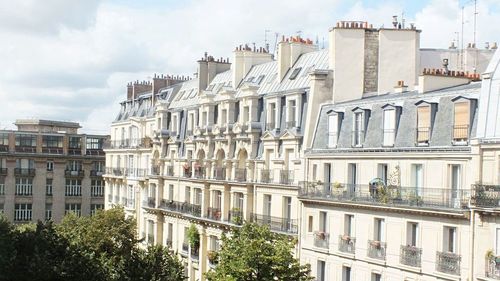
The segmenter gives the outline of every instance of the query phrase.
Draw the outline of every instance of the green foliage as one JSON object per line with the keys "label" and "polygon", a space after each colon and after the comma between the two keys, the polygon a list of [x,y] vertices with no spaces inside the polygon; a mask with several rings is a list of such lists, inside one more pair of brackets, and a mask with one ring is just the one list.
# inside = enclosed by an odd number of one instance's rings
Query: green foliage
{"label": "green foliage", "polygon": [[72,214],[65,217],[60,225],[54,226],[51,222],[16,226],[15,227],[4,219],[0,218],[0,274],[0,281],[7,280],[104,280],[129,281],[136,280],[173,281],[184,280],[182,265],[178,258],[160,246],[143,249],[139,247],[140,241],[136,239],[135,220],[126,218],[123,209],[113,209],[106,211],[102,211],[91,217],[78,217]]}
{"label": "green foliage", "polygon": [[197,227],[193,224],[192,223],[188,229],[187,235],[189,242],[190,246],[194,248],[198,248],[199,246],[200,240],[200,236]]}
{"label": "green foliage", "polygon": [[241,228],[234,228],[229,237],[223,234],[222,241],[222,247],[217,256],[217,265],[214,270],[206,273],[207,280],[214,281],[258,281],[291,280],[303,281],[312,280],[314,278],[309,277],[310,269],[309,265],[300,265],[299,261],[292,254],[296,241],[292,240],[285,236],[271,232],[268,227],[246,222]]}

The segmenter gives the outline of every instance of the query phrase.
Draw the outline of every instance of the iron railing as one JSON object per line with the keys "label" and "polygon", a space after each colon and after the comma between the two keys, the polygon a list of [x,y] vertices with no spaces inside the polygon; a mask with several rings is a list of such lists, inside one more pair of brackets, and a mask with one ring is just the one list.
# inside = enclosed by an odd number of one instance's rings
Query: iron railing
{"label": "iron railing", "polygon": [[63,148],[61,147],[42,147],[42,153],[47,154],[57,154],[62,155],[63,153]]}
{"label": "iron railing", "polygon": [[118,140],[113,140],[105,143],[104,148],[115,149],[123,149],[144,148],[151,148],[152,146],[152,142],[151,138],[147,137],[143,138],[137,138]]}
{"label": "iron railing", "polygon": [[35,176],[35,173],[36,169],[32,168],[15,168],[14,170],[14,174],[17,176]]}
{"label": "iron railing", "polygon": [[500,257],[498,256],[489,256],[487,257],[486,258],[486,272],[485,270],[486,277],[494,279],[500,280]]}
{"label": "iron railing", "polygon": [[311,198],[332,201],[346,202],[365,203],[380,205],[407,206],[420,208],[441,209],[463,209],[467,208],[469,199],[471,194],[470,190],[456,190],[448,188],[432,188],[410,187],[391,186],[379,185],[341,184],[337,183],[329,184],[314,182],[300,182],[299,198]]}
{"label": "iron railing", "polygon": [[167,165],[166,167],[165,165],[165,170],[166,176],[174,176],[174,167],[171,165]]}
{"label": "iron railing", "polygon": [[268,169],[262,169],[261,171],[261,175],[260,182],[263,183],[271,183],[273,180],[272,174],[272,170]]}
{"label": "iron railing", "polygon": [[270,230],[274,231],[283,232],[291,234],[298,234],[298,229],[297,220],[288,218],[281,217],[277,217],[266,215],[252,213],[252,221],[260,224],[269,226]]}
{"label": "iron railing", "polygon": [[15,150],[16,152],[25,153],[36,153],[37,151],[36,146],[15,146]]}
{"label": "iron railing", "polygon": [[218,167],[214,168],[214,176],[213,174],[214,179],[219,180],[225,180],[226,178],[226,168],[222,167]]}
{"label": "iron railing", "polygon": [[241,210],[237,209],[234,209],[229,211],[228,222],[233,224],[240,225],[243,223],[243,213]]}
{"label": "iron railing", "polygon": [[467,144],[469,137],[469,125],[454,125],[453,128],[453,143],[456,144]]}
{"label": "iron railing", "polygon": [[68,177],[84,177],[84,170],[70,170],[66,169],[65,172],[65,176]]}
{"label": "iron railing", "polygon": [[416,141],[417,145],[424,145],[424,146],[429,144],[430,136],[430,127],[418,127],[416,130]]}
{"label": "iron railing", "polygon": [[339,251],[346,253],[354,254],[355,252],[355,245],[356,239],[357,238],[346,235],[339,235]]}
{"label": "iron railing", "polygon": [[245,182],[247,179],[247,170],[243,168],[236,168],[235,171],[235,180],[239,182]]}
{"label": "iron railing", "polygon": [[400,263],[408,266],[417,267],[421,267],[421,261],[422,249],[414,246],[406,245],[401,245],[400,252]]}
{"label": "iron railing", "polygon": [[169,211],[182,213],[190,215],[197,217],[201,217],[201,207],[202,206],[189,203],[162,199],[159,208]]}
{"label": "iron railing", "polygon": [[315,231],[314,234],[314,246],[317,247],[328,249],[329,247],[329,233],[321,231]]}
{"label": "iron railing", "polygon": [[368,240],[368,251],[367,253],[368,257],[376,259],[385,260],[386,256],[386,243],[384,242],[379,241],[375,240]]}
{"label": "iron railing", "polygon": [[148,197],[147,200],[147,204],[148,206],[153,208],[156,207],[156,198],[154,197]]}
{"label": "iron railing", "polygon": [[104,173],[103,171],[99,170],[91,170],[90,172],[90,176],[93,177],[101,177]]}
{"label": "iron railing", "polygon": [[152,165],[151,168],[151,175],[160,175],[160,166],[156,165]]}
{"label": "iron railing", "polygon": [[209,207],[207,210],[207,218],[214,220],[220,221],[221,219],[222,214],[221,212],[221,208]]}
{"label": "iron railing", "polygon": [[500,185],[496,185],[474,184],[472,190],[473,188],[473,204],[479,207],[494,208],[500,208]]}
{"label": "iron railing", "polygon": [[194,177],[197,179],[204,179],[205,177],[205,167],[201,166],[195,166],[194,171]]}
{"label": "iron railing", "polygon": [[280,170],[280,184],[284,184],[289,185],[293,183],[293,171],[291,170]]}
{"label": "iron railing", "polygon": [[3,176],[7,175],[8,171],[8,169],[6,168],[0,168],[0,175],[5,175]]}
{"label": "iron railing", "polygon": [[460,276],[460,268],[461,256],[457,254],[449,252],[437,252],[436,255],[436,269],[437,271],[449,274],[456,275]]}

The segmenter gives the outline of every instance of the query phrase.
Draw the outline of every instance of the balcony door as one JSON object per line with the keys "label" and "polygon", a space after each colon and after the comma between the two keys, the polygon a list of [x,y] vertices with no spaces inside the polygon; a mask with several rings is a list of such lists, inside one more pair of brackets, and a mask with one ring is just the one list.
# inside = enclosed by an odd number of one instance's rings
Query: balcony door
{"label": "balcony door", "polygon": [[331,191],[330,190],[332,178],[332,167],[330,163],[326,163],[325,165],[324,163],[324,181],[325,191],[327,192]]}

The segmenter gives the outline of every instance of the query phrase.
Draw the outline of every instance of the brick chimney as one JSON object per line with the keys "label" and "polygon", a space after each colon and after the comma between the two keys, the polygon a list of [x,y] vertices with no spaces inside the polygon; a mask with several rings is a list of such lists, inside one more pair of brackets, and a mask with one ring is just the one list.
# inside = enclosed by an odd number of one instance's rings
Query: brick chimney
{"label": "brick chimney", "polygon": [[308,39],[303,39],[299,36],[287,38],[283,36],[281,41],[278,46],[278,76],[280,80],[285,76],[287,72],[293,65],[297,60],[300,55],[310,52],[315,51],[318,49],[316,45],[314,45],[312,41]]}
{"label": "brick chimney", "polygon": [[251,48],[247,45],[243,46],[241,45],[235,48],[234,55],[234,62],[232,66],[232,75],[233,87],[237,87],[243,78],[249,71],[253,65],[260,64],[273,61],[272,56],[266,49],[261,47],[256,49],[255,47]]}
{"label": "brick chimney", "polygon": [[139,94],[153,90],[152,89],[152,83],[148,81],[137,81],[133,83],[132,98],[135,99],[139,96]]}
{"label": "brick chimney", "polygon": [[132,82],[129,82],[127,85],[127,100],[132,100],[133,94],[133,86]]}
{"label": "brick chimney", "polygon": [[156,99],[156,95],[157,95],[160,89],[171,86],[175,84],[183,82],[190,79],[189,77],[180,76],[160,75],[154,74],[153,78],[152,87],[152,103],[154,104]]}
{"label": "brick chimney", "polygon": [[230,69],[231,65],[229,62],[229,58],[225,59],[221,58],[216,59],[212,56],[209,56],[206,51],[204,55],[198,62],[198,73],[197,71],[198,79],[198,87],[200,91],[206,89],[213,79],[217,74],[225,71]]}

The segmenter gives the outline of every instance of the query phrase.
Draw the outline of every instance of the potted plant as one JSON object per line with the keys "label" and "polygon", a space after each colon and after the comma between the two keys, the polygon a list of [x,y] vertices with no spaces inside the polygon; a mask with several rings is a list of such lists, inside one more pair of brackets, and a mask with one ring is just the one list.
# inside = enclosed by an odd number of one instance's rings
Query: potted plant
{"label": "potted plant", "polygon": [[381,246],[381,245],[380,241],[374,240],[369,243],[375,248],[379,249]]}
{"label": "potted plant", "polygon": [[188,229],[187,234],[188,241],[192,249],[193,248],[198,248],[199,246],[200,240],[200,236],[197,227],[193,224],[192,223]]}
{"label": "potted plant", "polygon": [[324,240],[326,236],[324,232],[322,231],[321,231],[317,233],[317,238],[320,240]]}
{"label": "potted plant", "polygon": [[210,249],[207,253],[207,256],[208,260],[211,264],[215,264],[217,263],[218,253],[218,252],[211,250]]}

